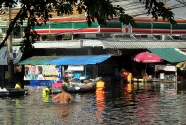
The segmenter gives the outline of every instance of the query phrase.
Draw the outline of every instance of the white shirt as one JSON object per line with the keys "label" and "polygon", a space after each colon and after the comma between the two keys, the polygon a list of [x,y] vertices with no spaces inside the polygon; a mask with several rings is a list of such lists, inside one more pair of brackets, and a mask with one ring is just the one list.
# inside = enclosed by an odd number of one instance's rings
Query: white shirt
{"label": "white shirt", "polygon": [[39,74],[37,80],[45,80],[44,76],[41,74]]}

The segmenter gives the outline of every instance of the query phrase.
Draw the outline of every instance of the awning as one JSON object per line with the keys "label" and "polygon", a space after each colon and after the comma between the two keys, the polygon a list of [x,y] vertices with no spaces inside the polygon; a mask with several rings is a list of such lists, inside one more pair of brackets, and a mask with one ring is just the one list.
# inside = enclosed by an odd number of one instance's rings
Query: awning
{"label": "awning", "polygon": [[103,45],[101,41],[102,40],[94,40],[86,39],[82,39],[83,41],[81,44],[80,40],[75,40],[71,41],[73,40],[59,41],[45,41],[43,42],[37,41],[33,44],[34,48],[75,48],[90,47],[102,47]]}
{"label": "awning", "polygon": [[[20,46],[13,46],[12,48],[12,52],[14,56],[13,61],[14,64],[18,63],[20,60],[22,56],[22,53],[20,49]],[[7,53],[8,55],[7,47],[2,47],[0,50],[0,65],[7,65]]]}
{"label": "awning", "polygon": [[49,62],[55,59],[63,57],[61,56],[34,56],[32,57],[31,57],[25,60],[19,62],[18,64],[21,65],[44,65]]}
{"label": "awning", "polygon": [[123,41],[125,40],[121,41],[117,41],[119,42],[112,40],[113,41],[106,40],[108,41],[102,41],[103,47],[103,48],[107,49],[105,48],[120,49],[140,49],[155,48],[186,48],[186,42],[184,41],[148,41],[143,40],[145,41],[140,40],[142,41],[138,41],[132,40],[134,41],[129,40]]}
{"label": "awning", "polygon": [[175,63],[183,61],[186,61],[186,54],[180,50],[179,49],[169,48],[158,48],[154,49],[147,49],[153,53],[158,55],[159,56],[163,59],[169,61],[167,62]]}
{"label": "awning", "polygon": [[81,65],[94,64],[102,62],[111,57],[113,54],[106,54],[102,55],[91,55],[75,56],[67,56],[57,59],[54,60],[47,63],[45,64],[56,65]]}
{"label": "awning", "polygon": [[16,64],[20,65],[48,65],[46,64],[53,65],[81,65],[94,64],[102,62],[107,59],[111,57],[114,54],[107,54],[103,55],[91,55],[75,56],[34,56],[27,59],[19,62],[19,63]]}

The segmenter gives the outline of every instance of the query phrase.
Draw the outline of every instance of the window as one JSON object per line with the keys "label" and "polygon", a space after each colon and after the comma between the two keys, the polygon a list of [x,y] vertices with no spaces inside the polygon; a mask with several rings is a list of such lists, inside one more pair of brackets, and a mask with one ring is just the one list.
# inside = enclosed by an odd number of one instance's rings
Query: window
{"label": "window", "polygon": [[1,28],[2,32],[2,33],[6,33],[7,28]]}

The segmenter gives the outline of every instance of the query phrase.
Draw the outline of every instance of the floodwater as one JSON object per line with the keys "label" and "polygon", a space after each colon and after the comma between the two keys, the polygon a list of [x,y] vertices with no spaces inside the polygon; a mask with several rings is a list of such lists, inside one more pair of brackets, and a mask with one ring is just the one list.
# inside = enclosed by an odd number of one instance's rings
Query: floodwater
{"label": "floodwater", "polygon": [[55,103],[50,96],[46,97],[42,97],[42,87],[29,87],[29,94],[23,97],[15,98],[0,98],[0,125],[99,125],[164,125],[181,125],[186,124],[186,83],[157,83],[135,83],[131,84],[115,85],[106,84],[106,89],[104,92],[94,93],[76,94],[72,94],[76,101],[65,105],[61,104]]}

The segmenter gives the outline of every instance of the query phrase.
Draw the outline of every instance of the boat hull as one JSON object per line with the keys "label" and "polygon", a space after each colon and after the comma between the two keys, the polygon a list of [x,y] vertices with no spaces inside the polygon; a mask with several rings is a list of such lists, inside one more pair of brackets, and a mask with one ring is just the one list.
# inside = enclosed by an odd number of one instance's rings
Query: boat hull
{"label": "boat hull", "polygon": [[[94,85],[83,85],[68,87],[68,88],[67,92],[72,93],[86,93],[95,92],[96,90],[96,84],[92,84]],[[54,88],[56,89],[51,89],[51,92],[50,93],[56,94],[62,92],[62,89],[60,88]]]}
{"label": "boat hull", "polygon": [[28,94],[28,90],[24,89],[19,90],[21,89],[9,88],[7,88],[7,91],[0,91],[0,97],[6,97],[6,96],[10,97],[14,97],[23,96],[27,94]]}

